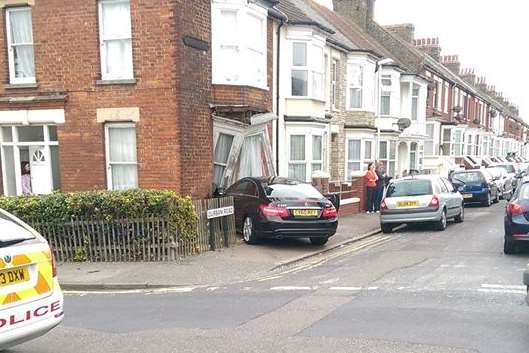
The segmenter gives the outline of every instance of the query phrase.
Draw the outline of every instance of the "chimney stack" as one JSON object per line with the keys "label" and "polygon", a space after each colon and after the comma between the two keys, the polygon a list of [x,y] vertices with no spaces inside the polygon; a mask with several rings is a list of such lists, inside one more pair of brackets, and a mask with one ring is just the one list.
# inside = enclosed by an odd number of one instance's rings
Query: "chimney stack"
{"label": "chimney stack", "polygon": [[441,48],[439,42],[439,38],[425,38],[421,39],[418,39],[414,40],[414,44],[416,48],[431,56],[436,61],[440,62],[441,58]]}
{"label": "chimney stack", "polygon": [[475,71],[476,70],[468,68],[470,69],[464,69],[461,73],[460,75],[464,80],[473,85],[476,85],[476,78]]}
{"label": "chimney stack", "polygon": [[373,21],[374,16],[374,12],[375,0],[333,0],[334,11],[343,16],[350,19],[364,29],[367,30],[369,23]]}
{"label": "chimney stack", "polygon": [[402,39],[411,44],[413,44],[413,43],[415,36],[415,26],[412,24],[398,24],[396,25],[392,25],[384,26],[385,29],[389,32],[397,36]]}
{"label": "chimney stack", "polygon": [[488,86],[486,82],[486,78],[484,77],[479,77],[478,80],[477,84],[478,88],[485,92],[487,92],[487,90]]}
{"label": "chimney stack", "polygon": [[457,75],[459,75],[461,71],[461,63],[460,63],[458,55],[451,55],[447,56],[442,56],[441,59],[441,63],[446,67],[452,72]]}

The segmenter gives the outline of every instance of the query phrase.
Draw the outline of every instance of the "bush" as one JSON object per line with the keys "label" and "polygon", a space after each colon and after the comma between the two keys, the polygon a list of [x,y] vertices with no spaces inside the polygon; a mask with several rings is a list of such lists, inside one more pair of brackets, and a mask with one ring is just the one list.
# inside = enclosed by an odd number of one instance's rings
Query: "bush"
{"label": "bush", "polygon": [[126,191],[96,191],[69,193],[54,193],[49,195],[25,197],[0,197],[0,208],[14,214],[26,222],[31,224],[36,221],[44,221],[54,223],[60,223],[69,222],[74,217],[109,221],[113,219],[128,218],[141,218],[147,216],[167,218],[175,223],[183,237],[192,238],[196,236],[198,219],[193,207],[190,197],[181,197],[172,191],[152,190],[128,190]]}

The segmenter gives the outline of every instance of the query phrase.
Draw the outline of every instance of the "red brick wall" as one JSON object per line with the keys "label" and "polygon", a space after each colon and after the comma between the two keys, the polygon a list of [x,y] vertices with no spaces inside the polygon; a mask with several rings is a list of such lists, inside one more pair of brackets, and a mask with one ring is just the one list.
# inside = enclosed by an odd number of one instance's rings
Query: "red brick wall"
{"label": "red brick wall", "polygon": [[[137,145],[140,187],[170,189],[199,196],[206,196],[211,178],[211,140],[212,130],[208,107],[210,99],[210,54],[183,46],[181,34],[192,35],[209,43],[210,21],[210,0],[131,0],[131,10],[133,42],[134,74],[137,84],[102,86],[95,84],[100,77],[97,1],[72,0],[66,5],[63,0],[38,1],[33,8],[33,27],[37,83],[38,89],[6,89],[0,84],[0,96],[37,95],[53,92],[64,92],[69,96],[65,105],[66,123],[58,128],[62,190],[71,191],[107,188],[106,175],[103,125],[96,122],[96,108],[140,107],[140,120],[137,124]],[[5,14],[2,14],[0,26],[0,82],[5,84],[9,82],[5,37]],[[14,109],[4,105],[1,109]]]}

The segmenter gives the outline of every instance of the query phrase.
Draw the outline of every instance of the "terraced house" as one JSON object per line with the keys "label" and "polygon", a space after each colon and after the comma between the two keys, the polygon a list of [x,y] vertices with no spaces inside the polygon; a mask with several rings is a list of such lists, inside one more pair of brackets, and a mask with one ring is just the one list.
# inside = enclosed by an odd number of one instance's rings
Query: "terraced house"
{"label": "terraced house", "polygon": [[[75,0],[66,2],[59,0],[0,0],[0,7],[0,141],[2,190],[5,195],[44,194],[54,190],[75,191],[94,189],[164,188],[199,197],[206,196],[210,191],[212,176],[212,125],[209,107],[211,92],[210,67],[210,0],[183,1],[141,0]],[[21,181],[29,172],[31,179],[30,189]]]}
{"label": "terraced house", "polygon": [[[472,70],[461,71],[457,56],[441,57],[441,49],[438,38],[415,39],[413,25],[409,24],[382,27],[373,20],[375,0],[333,0],[335,11],[348,20],[350,25],[360,27],[366,33],[390,52],[390,56],[408,72],[426,79],[427,83],[426,117],[424,147],[410,148],[410,155],[419,154],[418,169],[423,169],[427,172],[446,174],[459,166],[474,167],[505,159],[509,156],[525,157],[527,152],[525,148],[527,125],[518,115],[517,109],[494,91],[491,87],[486,85],[483,78],[477,80]],[[512,128],[510,135],[502,130],[507,120]],[[417,97],[412,93],[413,100]],[[514,131],[518,132],[515,137]]]}

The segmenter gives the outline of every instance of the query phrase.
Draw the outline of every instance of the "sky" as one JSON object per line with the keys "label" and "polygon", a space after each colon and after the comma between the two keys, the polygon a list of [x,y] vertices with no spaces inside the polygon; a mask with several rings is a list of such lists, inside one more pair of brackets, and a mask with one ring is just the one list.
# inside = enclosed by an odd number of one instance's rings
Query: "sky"
{"label": "sky", "polygon": [[[502,92],[507,99],[520,107],[520,115],[529,123],[529,72],[524,64],[529,61],[529,18],[529,1],[524,0],[376,0],[375,17],[376,21],[383,25],[390,24],[411,23],[415,25],[416,38],[439,37],[443,55],[458,55],[463,68],[474,68],[477,76],[485,76],[489,84],[495,85],[497,90]],[[333,0],[314,0],[331,8]]]}

